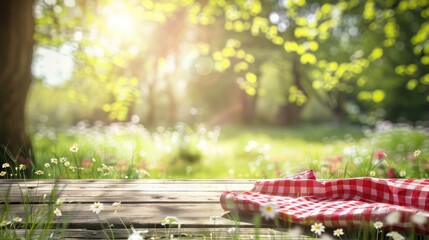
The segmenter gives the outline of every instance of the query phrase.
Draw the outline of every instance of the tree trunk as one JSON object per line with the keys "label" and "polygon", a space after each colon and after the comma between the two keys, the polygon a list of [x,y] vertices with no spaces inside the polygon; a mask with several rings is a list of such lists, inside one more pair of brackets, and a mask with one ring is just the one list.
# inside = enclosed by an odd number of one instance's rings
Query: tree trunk
{"label": "tree trunk", "polygon": [[263,62],[262,61],[258,61],[253,65],[255,72],[257,76],[257,81],[255,89],[255,94],[252,96],[248,94],[244,91],[242,89],[242,96],[241,100],[242,110],[242,122],[246,124],[250,125],[255,123],[255,119],[257,103],[259,98],[259,92],[261,84],[262,74],[260,69]]}
{"label": "tree trunk", "polygon": [[[302,110],[302,106],[297,105],[297,103],[293,103],[287,102],[279,108],[278,116],[278,120],[279,124],[286,126],[294,126],[299,125],[301,118],[300,120],[300,115]],[[301,82],[302,81],[301,76],[299,59],[296,56],[292,61],[292,71],[293,83],[297,88],[299,90],[305,93],[303,86]]]}
{"label": "tree trunk", "polygon": [[178,51],[174,50],[173,51],[174,63],[174,67],[175,71],[169,72],[166,77],[167,85],[168,106],[169,111],[168,114],[168,124],[172,126],[176,123],[177,119],[178,105],[175,92],[178,90],[176,89],[175,88],[174,83],[176,80],[178,74],[176,72],[180,63],[179,64],[178,57]]}
{"label": "tree trunk", "polygon": [[[30,139],[26,133],[25,122],[25,106],[27,94],[32,80],[31,69],[34,42],[33,37],[34,32],[33,5],[33,0],[14,0],[12,1],[1,1],[0,6],[0,112],[1,116],[0,121],[0,144],[8,148],[12,156],[22,162],[30,163],[31,151],[32,151]],[[11,160],[2,149],[0,155],[0,161],[3,163]]]}

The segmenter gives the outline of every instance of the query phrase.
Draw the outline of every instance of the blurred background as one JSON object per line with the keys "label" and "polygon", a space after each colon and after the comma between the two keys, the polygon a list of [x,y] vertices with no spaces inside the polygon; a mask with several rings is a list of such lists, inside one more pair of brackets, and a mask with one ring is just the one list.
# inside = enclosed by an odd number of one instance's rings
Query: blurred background
{"label": "blurred background", "polygon": [[[426,166],[428,149],[429,91],[429,2],[414,0],[361,1],[261,0],[162,0],[100,0],[94,1],[72,0],[36,0],[33,7],[35,26],[32,71],[33,76],[26,103],[26,123],[40,164],[54,156],[59,157],[75,142],[89,153],[81,155],[82,159],[100,159],[120,170],[119,177],[129,176],[135,168],[157,177],[277,177],[311,167],[323,170],[326,177],[345,176],[346,170],[340,170],[339,165],[351,162],[357,165],[380,149],[399,165],[394,167],[398,178],[401,170],[410,176],[416,166]],[[420,165],[412,164],[408,161],[417,148],[423,152]],[[361,176],[375,170],[377,176],[387,176],[389,165],[379,169],[369,167]]]}

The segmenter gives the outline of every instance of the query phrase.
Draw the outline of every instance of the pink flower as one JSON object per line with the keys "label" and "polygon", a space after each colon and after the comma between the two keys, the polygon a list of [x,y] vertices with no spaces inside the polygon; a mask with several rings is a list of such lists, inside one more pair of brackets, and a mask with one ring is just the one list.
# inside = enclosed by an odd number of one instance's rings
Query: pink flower
{"label": "pink flower", "polygon": [[92,162],[88,160],[82,160],[81,163],[82,167],[91,167],[92,166]]}
{"label": "pink flower", "polygon": [[393,168],[389,168],[387,171],[386,176],[387,174],[387,178],[396,178],[397,176],[396,170]]}
{"label": "pink flower", "polygon": [[374,154],[374,158],[379,160],[383,158],[387,157],[387,155],[384,151],[380,150],[377,150]]}

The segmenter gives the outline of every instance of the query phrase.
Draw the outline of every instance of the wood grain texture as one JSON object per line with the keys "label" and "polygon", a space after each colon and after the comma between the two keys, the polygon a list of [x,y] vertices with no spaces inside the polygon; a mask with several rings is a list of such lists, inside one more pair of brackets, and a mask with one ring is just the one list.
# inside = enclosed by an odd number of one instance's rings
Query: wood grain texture
{"label": "wood grain texture", "polygon": [[[112,236],[107,237],[103,231],[111,226],[112,230],[107,230],[108,234],[114,235],[114,239],[126,239],[129,234],[131,224],[138,230],[146,229],[150,232],[145,236],[163,237],[166,231],[160,222],[167,216],[176,216],[182,227],[178,230],[176,225],[172,225],[172,233],[184,236],[188,239],[201,239],[214,237],[214,239],[229,239],[233,236],[227,230],[234,227],[239,229],[239,235],[246,238],[255,235],[255,230],[251,216],[241,216],[240,222],[235,222],[230,219],[238,217],[233,213],[225,212],[221,207],[219,199],[223,191],[249,191],[253,186],[253,180],[63,180],[59,181],[39,180],[26,181],[20,180],[3,180],[0,184],[0,201],[8,203],[0,206],[0,212],[7,210],[9,218],[29,216],[33,213],[38,213],[41,218],[45,217],[57,207],[62,211],[62,217],[53,216],[55,225],[51,232],[63,239],[101,239],[112,238]],[[286,230],[288,226],[274,226],[272,222],[263,222],[260,226],[258,235],[263,239],[265,237],[273,239],[299,239],[288,235]],[[104,204],[104,209],[98,214],[92,213],[89,206],[95,202],[100,202]],[[60,206],[56,206],[54,202],[59,196],[66,201]],[[120,201],[122,205],[116,210],[111,204]],[[63,231],[56,230],[55,226],[63,226],[64,224],[68,227]],[[215,222],[209,217],[220,216]],[[25,234],[25,229],[20,229],[21,234]],[[299,236],[301,240],[303,236]]]}

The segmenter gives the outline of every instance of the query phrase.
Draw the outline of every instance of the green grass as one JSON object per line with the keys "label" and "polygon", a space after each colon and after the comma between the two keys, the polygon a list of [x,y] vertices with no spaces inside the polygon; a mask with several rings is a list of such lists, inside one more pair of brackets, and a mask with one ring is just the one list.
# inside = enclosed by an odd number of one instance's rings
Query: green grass
{"label": "green grass", "polygon": [[[149,130],[140,125],[131,123],[117,123],[109,125],[90,126],[83,124],[64,130],[56,130],[41,128],[34,135],[34,141],[37,163],[32,171],[41,170],[44,174],[34,177],[45,178],[59,177],[66,178],[215,178],[275,178],[296,173],[309,168],[316,170],[319,177],[328,178],[368,176],[386,177],[390,167],[396,172],[397,177],[428,177],[429,168],[428,164],[429,142],[428,131],[422,128],[403,125],[397,125],[393,127],[371,130],[351,126],[337,127],[330,125],[315,126],[311,125],[294,128],[234,126],[208,128],[201,125],[194,127],[180,124],[173,128],[160,128]],[[388,155],[380,161],[375,160],[373,154],[380,149]],[[417,160],[413,160],[413,152],[418,149],[422,152]],[[58,164],[52,164],[51,158],[68,159]],[[77,142],[79,150],[71,153],[70,147]]]}
{"label": "green grass", "polygon": [[[363,135],[357,128],[345,128],[341,129],[325,126],[309,126],[297,129],[231,126],[220,129],[216,128],[208,129],[201,126],[194,128],[184,125],[168,130],[159,128],[151,131],[137,125],[129,125],[125,124],[98,128],[89,127],[67,132],[63,131],[55,134],[55,139],[50,139],[42,133],[36,134],[35,144],[39,169],[43,169],[43,164],[49,161],[53,157],[59,158],[64,157],[86,161],[94,159],[98,162],[115,167],[115,173],[105,176],[112,178],[138,177],[131,173],[137,169],[144,170],[150,173],[150,178],[272,178],[295,173],[307,168],[312,160],[331,155],[336,150],[354,143],[349,139],[360,139]],[[83,173],[82,177],[103,177],[93,173],[100,164],[94,164],[90,174]],[[69,153],[69,147],[78,142],[79,150],[77,154]],[[336,139],[348,139],[335,143]]]}

